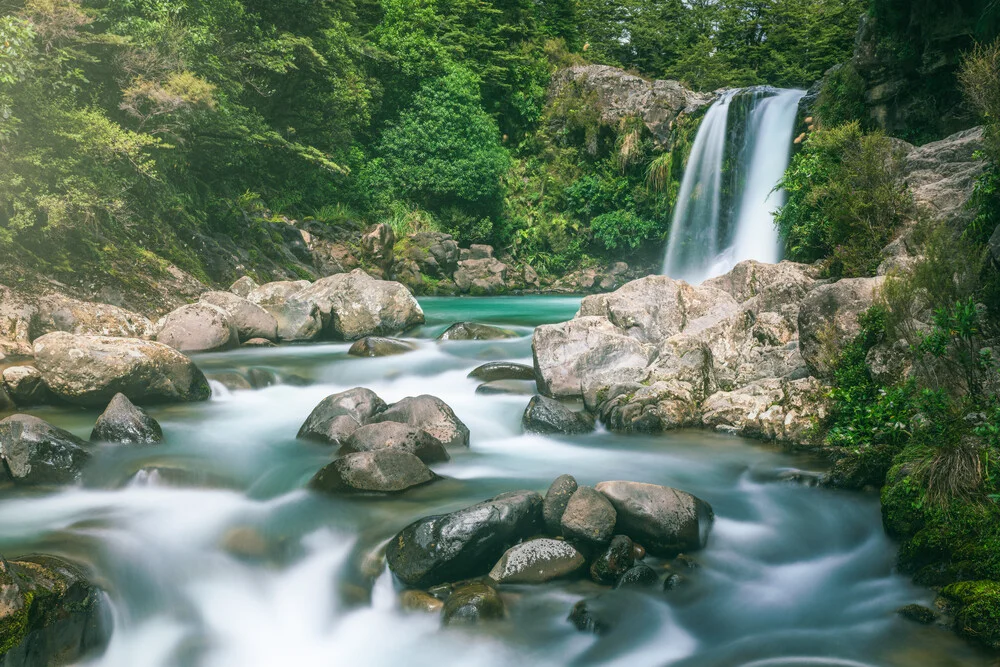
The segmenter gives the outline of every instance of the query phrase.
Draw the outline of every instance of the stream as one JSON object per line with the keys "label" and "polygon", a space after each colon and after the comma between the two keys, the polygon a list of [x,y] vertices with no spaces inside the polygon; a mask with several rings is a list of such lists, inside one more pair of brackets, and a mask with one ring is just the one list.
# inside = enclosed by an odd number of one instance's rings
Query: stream
{"label": "stream", "polygon": [[[988,665],[990,660],[943,628],[919,626],[894,614],[905,603],[932,604],[934,594],[894,572],[896,546],[883,534],[877,495],[840,492],[788,481],[789,471],[822,472],[822,459],[707,431],[684,431],[655,436],[627,436],[600,431],[583,436],[551,437],[521,434],[520,419],[529,395],[477,395],[467,372],[489,360],[531,361],[531,327],[572,318],[580,301],[571,297],[423,298],[428,324],[412,333],[419,350],[399,356],[360,360],[346,355],[349,344],[318,344],[201,355],[195,359],[208,375],[259,366],[296,381],[253,391],[229,391],[216,384],[211,402],[152,408],[167,437],[164,445],[144,448],[107,447],[96,454],[80,488],[4,491],[0,505],[0,550],[8,559],[35,551],[60,555],[83,565],[108,596],[113,635],[106,653],[85,664],[103,667],[407,665],[644,665],[723,666]],[[503,587],[510,619],[479,627],[441,629],[439,617],[399,610],[392,577],[369,556],[398,530],[421,516],[452,511],[512,489],[544,491],[555,477],[566,472],[585,484],[617,479],[657,483],[684,489],[711,503],[717,516],[706,550],[694,553],[689,585],[667,593],[621,593],[619,625],[603,636],[579,632],[565,619],[575,602],[605,590],[585,580]],[[314,406],[328,394],[363,384],[389,402],[428,392],[445,400],[472,431],[470,451],[452,451],[452,461],[432,468],[447,479],[387,499],[334,499],[303,490],[307,481],[334,453],[329,447],[295,440],[296,431]],[[434,341],[447,326],[464,319],[513,327],[522,337],[497,342]],[[50,408],[31,412],[86,438],[98,413],[92,411]]]}

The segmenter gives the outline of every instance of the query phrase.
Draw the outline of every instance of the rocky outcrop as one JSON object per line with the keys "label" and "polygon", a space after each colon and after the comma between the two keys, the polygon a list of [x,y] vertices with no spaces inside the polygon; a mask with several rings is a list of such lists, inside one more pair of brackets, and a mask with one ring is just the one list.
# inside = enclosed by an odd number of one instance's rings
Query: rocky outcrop
{"label": "rocky outcrop", "polygon": [[709,397],[702,405],[702,424],[718,430],[766,440],[787,442],[803,445],[814,444],[818,438],[820,425],[827,416],[826,409],[828,388],[812,377],[791,381],[775,378],[761,380],[731,392],[719,392]]}
{"label": "rocky outcrop", "polygon": [[85,442],[68,432],[33,416],[18,414],[0,421],[0,453],[4,466],[1,475],[20,485],[68,484],[77,481],[91,456]]}
{"label": "rocky outcrop", "polygon": [[858,316],[865,312],[874,302],[878,290],[884,282],[884,277],[846,279],[816,288],[801,302],[798,319],[799,347],[804,361],[816,376],[825,377],[832,371],[831,366],[845,343],[854,338],[860,330]]}
{"label": "rocky outcrop", "polygon": [[209,303],[196,303],[180,307],[166,316],[156,336],[156,340],[181,352],[191,353],[227,350],[238,346],[240,340],[237,328],[233,320],[225,310]]}
{"label": "rocky outcrop", "polygon": [[334,338],[344,340],[353,340],[372,335],[390,335],[397,334],[424,322],[423,311],[408,290],[399,283],[377,280],[360,270],[355,270],[348,274],[340,274],[319,280],[294,295],[295,300],[316,305],[322,318],[325,331]]}
{"label": "rocky outcrop", "polygon": [[505,292],[508,266],[494,257],[485,257],[480,259],[468,259],[459,262],[459,267],[454,275],[454,281],[459,290],[475,296],[499,294]]}
{"label": "rocky outcrop", "polygon": [[124,394],[119,393],[112,400],[106,409],[97,420],[90,437],[91,441],[124,444],[152,444],[162,442],[163,434],[160,424],[144,410],[133,405]]}
{"label": "rocky outcrop", "polygon": [[957,227],[961,227],[975,215],[967,206],[972,196],[976,181],[986,166],[986,162],[975,155],[984,149],[983,127],[978,127],[959,132],[939,141],[928,143],[918,147],[909,147],[904,162],[904,177],[917,205],[932,219],[947,222]]}

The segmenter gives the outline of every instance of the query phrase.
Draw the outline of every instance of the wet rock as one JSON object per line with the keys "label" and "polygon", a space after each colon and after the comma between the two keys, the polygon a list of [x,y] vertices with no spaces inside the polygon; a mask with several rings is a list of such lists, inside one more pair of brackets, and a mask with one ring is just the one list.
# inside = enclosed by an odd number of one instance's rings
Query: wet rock
{"label": "wet rock", "polygon": [[573,476],[566,474],[556,478],[550,486],[543,500],[543,518],[548,534],[561,535],[561,520],[571,497],[578,490],[578,484]]}
{"label": "wet rock", "polygon": [[468,378],[475,379],[485,382],[490,382],[502,380],[535,380],[534,367],[521,364],[503,361],[498,361],[481,365],[468,374]]}
{"label": "wet rock", "polygon": [[375,422],[393,421],[407,424],[422,429],[436,438],[446,446],[455,446],[468,447],[470,435],[468,427],[457,417],[452,409],[441,399],[428,395],[405,398],[373,416],[371,420]]}
{"label": "wet rock", "polygon": [[648,566],[640,563],[634,566],[623,573],[614,586],[615,589],[631,588],[632,589],[647,589],[655,587],[658,582],[658,576],[654,570]]}
{"label": "wet rock", "polygon": [[595,557],[591,564],[590,571],[591,579],[600,584],[611,585],[618,581],[622,575],[632,568],[635,563],[635,545],[631,539],[623,535],[615,535],[605,550]]}
{"label": "wet rock", "polygon": [[43,405],[51,402],[52,396],[41,374],[36,368],[27,366],[14,366],[3,369],[3,385],[12,400],[17,404],[22,406]]}
{"label": "wet rock", "polygon": [[35,363],[51,392],[58,398],[71,403],[102,408],[118,393],[122,393],[135,403],[157,403],[202,401],[210,398],[211,390],[205,377],[192,361],[172,348],[160,343],[132,339],[52,333],[34,340]]}
{"label": "wet rock", "polygon": [[209,303],[197,303],[183,306],[167,315],[156,337],[157,342],[165,344],[179,351],[188,353],[227,350],[239,345],[239,337],[237,328],[226,311]]}
{"label": "wet rock", "polygon": [[0,421],[0,453],[6,466],[7,473],[16,484],[27,485],[66,484],[76,482],[91,456],[84,441],[65,430],[55,427],[40,419],[28,415],[18,414]]}
{"label": "wet rock", "polygon": [[933,624],[940,618],[940,614],[936,611],[925,606],[917,604],[909,604],[897,609],[896,613],[902,617],[920,624],[927,625]]}
{"label": "wet rock", "polygon": [[580,434],[592,432],[595,427],[594,419],[589,413],[573,411],[558,401],[547,397],[536,395],[530,401],[522,417],[522,427],[527,432],[546,434]]}
{"label": "wet rock", "polygon": [[275,343],[270,340],[262,338],[253,338],[243,343],[243,347],[258,348],[269,348],[278,347]]}
{"label": "wet rock", "polygon": [[526,584],[541,583],[575,573],[585,565],[585,558],[577,549],[567,542],[546,538],[541,538],[524,542],[508,549],[490,572],[490,578],[498,583],[522,583]]}
{"label": "wet rock", "polygon": [[221,548],[236,557],[251,560],[265,560],[270,554],[270,546],[267,540],[260,530],[252,526],[236,526],[226,531],[219,544]]}
{"label": "wet rock", "polygon": [[355,342],[350,348],[347,354],[358,357],[381,357],[402,354],[412,351],[416,349],[415,345],[406,341],[389,338],[368,336]]}
{"label": "wet rock", "polygon": [[473,322],[462,322],[454,324],[439,336],[438,340],[494,340],[514,338],[518,337],[517,333],[511,330],[489,325],[481,324]]}
{"label": "wet rock", "polygon": [[353,432],[385,409],[387,404],[369,389],[358,387],[329,396],[319,403],[303,424],[296,437],[306,439],[338,445],[344,444]]}
{"label": "wet rock", "polygon": [[119,393],[112,400],[104,412],[97,420],[90,437],[91,441],[125,444],[150,444],[162,442],[164,436],[159,423],[144,410],[133,405],[124,394]]}
{"label": "wet rock", "polygon": [[410,589],[403,591],[400,595],[400,604],[401,608],[407,611],[429,613],[433,614],[440,613],[444,606],[442,601],[425,592],[417,590]]}
{"label": "wet rock", "polygon": [[243,276],[232,284],[229,289],[230,292],[245,299],[253,292],[260,287],[253,279],[248,276]]}
{"label": "wet rock", "polygon": [[634,594],[614,592],[599,595],[581,600],[574,605],[567,619],[581,632],[589,632],[600,636],[608,634],[621,625],[633,622],[646,611],[637,606]]}
{"label": "wet rock", "polygon": [[591,487],[580,487],[572,494],[561,519],[561,532],[566,539],[577,542],[589,547],[599,547],[608,543],[614,534],[617,516],[616,510],[606,497]]}
{"label": "wet rock", "polygon": [[200,301],[213,305],[225,311],[237,329],[239,340],[243,342],[255,339],[264,339],[270,341],[278,340],[277,322],[271,314],[260,306],[229,292],[215,291],[201,295]]}
{"label": "wet rock", "polygon": [[686,585],[689,581],[686,576],[676,573],[670,573],[665,579],[662,587],[664,592],[667,592],[675,590],[682,586]]}
{"label": "wet rock", "polygon": [[445,448],[440,441],[424,431],[409,425],[396,422],[382,422],[362,426],[353,432],[341,448],[341,454],[365,451],[376,451],[389,448],[410,452],[426,464],[446,461],[450,458]]}
{"label": "wet rock", "polygon": [[537,533],[542,525],[542,496],[531,491],[518,491],[501,495],[481,503],[448,514],[425,517],[407,526],[389,542],[386,553],[388,565],[397,578],[408,586],[427,587],[486,573],[511,546]]}
{"label": "wet rock", "polygon": [[279,377],[275,372],[265,368],[255,367],[247,369],[246,377],[248,381],[253,389],[261,389],[279,384]]}
{"label": "wet rock", "polygon": [[622,481],[612,481],[599,483],[595,489],[607,497],[616,510],[618,531],[643,544],[650,554],[665,557],[673,557],[682,552],[699,549],[705,545],[714,516],[710,505],[690,494],[673,488],[650,484]]}
{"label": "wet rock", "polygon": [[260,306],[274,317],[277,325],[278,340],[291,342],[313,340],[319,336],[322,330],[322,318],[316,304],[296,299],[295,295],[312,284],[308,281],[279,281],[265,284],[254,290],[245,298],[249,301]]}
{"label": "wet rock", "polygon": [[514,380],[499,380],[481,384],[477,386],[476,393],[482,395],[511,395],[528,396],[534,394],[537,388],[534,381]]}
{"label": "wet rock", "polygon": [[502,620],[506,614],[504,603],[496,589],[484,582],[474,582],[457,586],[444,605],[442,615],[442,621],[444,625],[474,625],[484,621]]}
{"label": "wet rock", "polygon": [[348,454],[327,465],[314,476],[309,485],[311,489],[333,494],[375,493],[397,493],[433,481],[436,477],[419,458],[408,452],[397,449],[382,449],[375,451],[360,452]]}
{"label": "wet rock", "polygon": [[811,372],[818,377],[827,377],[832,371],[832,366],[844,345],[855,337],[861,331],[858,316],[867,310],[873,303],[877,292],[884,282],[885,277],[845,279],[813,289],[800,304],[798,319],[799,343],[800,352]]}
{"label": "wet rock", "polygon": [[240,373],[233,371],[228,372],[212,373],[207,376],[210,381],[218,382],[226,388],[232,391],[244,391],[254,389],[249,379]]}

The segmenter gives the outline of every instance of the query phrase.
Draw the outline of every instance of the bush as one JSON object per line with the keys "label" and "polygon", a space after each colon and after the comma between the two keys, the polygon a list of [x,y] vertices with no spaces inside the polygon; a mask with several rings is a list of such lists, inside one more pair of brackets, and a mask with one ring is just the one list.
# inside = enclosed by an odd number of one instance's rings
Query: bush
{"label": "bush", "polygon": [[598,241],[608,250],[614,250],[626,247],[635,249],[655,233],[657,226],[655,222],[641,218],[631,211],[616,211],[611,213],[603,214],[593,219],[591,223],[591,229],[594,239]]}
{"label": "bush", "polygon": [[865,81],[850,62],[832,68],[824,78],[816,106],[816,113],[822,126],[833,127],[854,121],[861,122],[865,114]]}

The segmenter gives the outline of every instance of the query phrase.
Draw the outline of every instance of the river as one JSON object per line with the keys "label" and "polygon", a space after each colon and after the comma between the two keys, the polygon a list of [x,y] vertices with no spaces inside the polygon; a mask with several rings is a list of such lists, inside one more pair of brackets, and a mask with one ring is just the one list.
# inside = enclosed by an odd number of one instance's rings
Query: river
{"label": "river", "polygon": [[[877,496],[824,489],[782,480],[789,471],[822,471],[822,460],[711,432],[685,431],[658,436],[625,436],[602,431],[579,437],[522,435],[519,421],[529,396],[478,396],[466,373],[482,362],[505,359],[529,362],[532,326],[571,318],[580,301],[567,296],[486,299],[423,299],[428,324],[412,334],[420,348],[406,355],[375,359],[348,358],[346,344],[318,344],[201,355],[196,360],[208,374],[263,366],[295,381],[256,391],[217,391],[208,403],[152,408],[167,437],[160,447],[101,449],[86,473],[82,487],[55,491],[5,490],[0,503],[0,550],[8,559],[34,551],[61,555],[84,565],[107,594],[114,629],[108,651],[88,664],[102,667],[408,665],[679,665],[700,667],[794,665],[988,665],[991,661],[942,628],[918,626],[893,613],[905,603],[932,604],[933,594],[894,572],[895,546],[882,531]],[[441,630],[438,618],[398,610],[392,577],[383,569],[370,586],[371,553],[402,527],[420,516],[457,509],[509,490],[525,488],[544,492],[555,476],[570,472],[584,485],[617,478],[679,487],[710,502],[718,515],[707,548],[695,554],[689,585],[667,593],[621,595],[621,623],[603,637],[579,632],[565,619],[574,603],[601,590],[587,581],[504,587],[510,619],[495,625]],[[297,429],[312,409],[326,395],[363,384],[389,402],[428,392],[446,400],[471,430],[471,448],[434,469],[448,479],[389,499],[335,499],[306,492],[303,485],[333,454],[327,447],[295,440]],[[512,327],[523,336],[506,341],[438,343],[433,339],[450,324],[464,319]],[[97,413],[53,407],[32,412],[86,438]]]}

